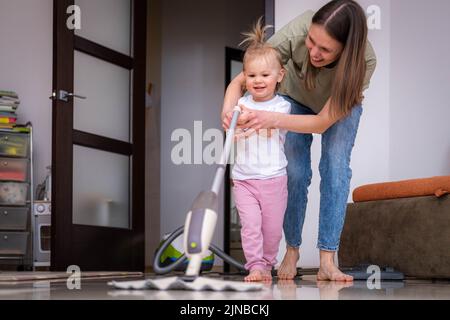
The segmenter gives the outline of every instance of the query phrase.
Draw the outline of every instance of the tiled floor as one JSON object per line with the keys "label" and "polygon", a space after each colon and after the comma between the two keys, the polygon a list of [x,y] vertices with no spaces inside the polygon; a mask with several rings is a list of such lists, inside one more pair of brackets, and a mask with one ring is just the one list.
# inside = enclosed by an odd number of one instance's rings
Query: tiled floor
{"label": "tiled floor", "polygon": [[[275,281],[270,285],[266,285],[262,291],[254,292],[214,292],[208,291],[202,292],[180,291],[155,291],[151,290],[139,291],[118,290],[108,286],[108,280],[85,280],[81,282],[81,289],[69,290],[65,280],[55,281],[43,281],[24,283],[0,283],[0,300],[10,299],[19,300],[58,299],[63,300],[67,299],[108,300],[112,299],[165,300],[277,300],[315,300],[322,299],[365,300],[394,300],[398,299],[445,300],[450,300],[450,281],[428,281],[410,280],[403,282],[382,282],[380,289],[370,289],[365,281],[356,281],[350,284],[328,283],[316,283],[314,276],[303,276],[303,278],[295,281]],[[227,280],[241,281],[242,277],[227,277]]]}

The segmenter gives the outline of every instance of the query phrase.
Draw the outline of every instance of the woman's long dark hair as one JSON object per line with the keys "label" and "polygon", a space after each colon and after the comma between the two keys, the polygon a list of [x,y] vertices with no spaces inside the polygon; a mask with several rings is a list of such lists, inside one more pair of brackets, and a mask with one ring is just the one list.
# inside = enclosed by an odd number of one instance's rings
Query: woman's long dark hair
{"label": "woman's long dark hair", "polygon": [[[352,0],[335,0],[328,3],[324,6],[313,16],[312,23],[323,26],[329,35],[343,45],[343,50],[339,58],[336,72],[331,91],[331,112],[334,117],[341,117],[347,115],[355,105],[361,104],[363,98],[362,91],[366,71],[365,54],[368,31],[366,17],[364,11],[359,4]],[[306,85],[307,89],[312,90],[315,86],[315,81],[317,70],[311,63],[308,54],[308,71],[306,75]]]}

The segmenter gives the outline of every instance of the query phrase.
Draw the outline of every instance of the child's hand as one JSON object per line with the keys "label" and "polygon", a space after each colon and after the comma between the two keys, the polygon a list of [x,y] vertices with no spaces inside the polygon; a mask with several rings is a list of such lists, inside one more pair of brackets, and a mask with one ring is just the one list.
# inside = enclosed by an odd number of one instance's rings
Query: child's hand
{"label": "child's hand", "polygon": [[235,131],[234,140],[236,141],[240,139],[241,139],[242,135],[243,136],[245,132],[246,131],[240,128],[237,128]]}
{"label": "child's hand", "polygon": [[271,112],[267,111],[257,110],[253,110],[249,109],[242,105],[239,106],[242,108],[242,115],[246,115],[239,118],[239,127],[250,128],[257,130],[264,129],[268,129],[276,127],[277,115],[278,113]]}
{"label": "child's hand", "polygon": [[251,113],[251,110],[247,108],[243,105],[239,105],[239,106],[241,109],[242,110],[238,119],[237,125],[240,126],[248,122],[249,121],[249,117]]}
{"label": "child's hand", "polygon": [[228,130],[231,123],[232,118],[233,114],[233,111],[232,111],[225,114],[222,119],[222,126],[225,131],[227,131]]}
{"label": "child's hand", "polygon": [[272,128],[268,128],[270,129],[263,129],[257,130],[257,131],[259,135],[264,137],[271,138],[272,136],[272,131],[276,129]]}
{"label": "child's hand", "polygon": [[246,129],[237,128],[235,132],[235,140],[246,139],[247,139],[254,134],[258,134],[258,132],[256,132],[256,130],[250,128]]}

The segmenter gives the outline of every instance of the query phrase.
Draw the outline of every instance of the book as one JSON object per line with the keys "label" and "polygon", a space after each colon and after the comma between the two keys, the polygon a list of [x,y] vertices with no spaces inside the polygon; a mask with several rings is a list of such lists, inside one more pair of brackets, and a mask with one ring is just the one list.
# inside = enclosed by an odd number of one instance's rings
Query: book
{"label": "book", "polygon": [[17,107],[10,106],[0,105],[0,112],[8,112],[15,113],[15,112],[17,108]]}
{"label": "book", "polygon": [[30,133],[30,128],[26,126],[22,125],[8,124],[0,124],[0,131],[9,132],[26,133]]}
{"label": "book", "polygon": [[13,103],[19,104],[20,102],[21,101],[17,98],[13,98],[8,96],[0,96],[0,101],[15,102]]}
{"label": "book", "polygon": [[12,91],[4,90],[0,90],[0,97],[5,96],[5,97],[9,97],[18,99],[18,97],[17,93],[16,93]]}
{"label": "book", "polygon": [[18,94],[16,92],[8,90],[0,90],[0,130],[12,130],[16,125],[18,115],[17,117],[16,111],[19,106],[20,102]]}
{"label": "book", "polygon": [[0,123],[5,124],[15,123],[16,122],[16,118],[4,117],[0,117]]}
{"label": "book", "polygon": [[18,107],[19,104],[12,101],[0,99],[0,105],[9,106]]}
{"label": "book", "polygon": [[8,112],[2,111],[0,109],[0,117],[3,118],[12,118],[17,119],[17,114],[12,112]]}

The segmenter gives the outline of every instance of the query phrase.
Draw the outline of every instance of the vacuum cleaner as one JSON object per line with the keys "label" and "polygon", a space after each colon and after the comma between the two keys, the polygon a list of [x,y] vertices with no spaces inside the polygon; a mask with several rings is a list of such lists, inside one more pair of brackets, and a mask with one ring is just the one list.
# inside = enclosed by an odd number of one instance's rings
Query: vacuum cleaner
{"label": "vacuum cleaner", "polygon": [[[186,217],[185,225],[177,229],[170,235],[156,252],[153,266],[156,273],[160,275],[166,274],[174,270],[180,265],[189,260],[184,276],[149,279],[141,281],[110,282],[109,284],[120,289],[192,290],[237,291],[254,291],[263,289],[263,285],[259,283],[249,283],[216,279],[209,277],[201,277],[200,272],[203,258],[207,255],[208,249],[239,270],[245,270],[244,266],[211,243],[218,216],[218,195],[222,185],[233,141],[238,118],[241,112],[241,108],[237,106],[233,110],[233,117],[226,138],[219,164],[210,190],[201,192],[194,201]],[[161,266],[160,262],[162,254],[173,241],[184,232],[184,239],[183,244],[185,253],[173,263],[167,266]]]}

